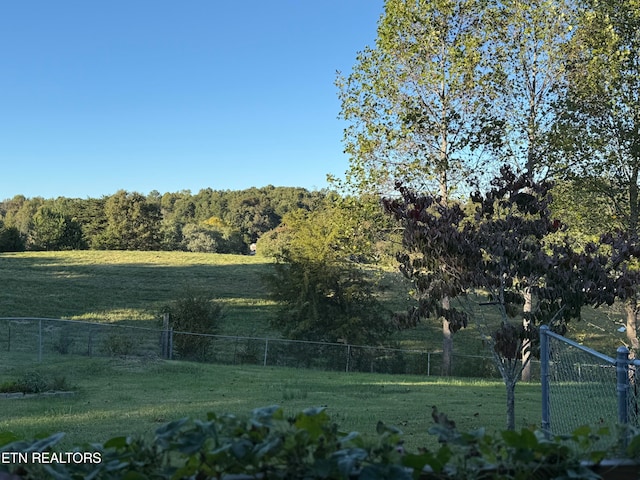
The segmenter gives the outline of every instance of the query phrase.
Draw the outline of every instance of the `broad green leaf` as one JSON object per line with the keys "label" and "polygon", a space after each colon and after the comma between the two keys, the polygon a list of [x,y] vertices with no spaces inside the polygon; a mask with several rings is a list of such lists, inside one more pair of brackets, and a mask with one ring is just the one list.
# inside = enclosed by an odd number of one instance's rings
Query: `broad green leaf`
{"label": "broad green leaf", "polygon": [[20,439],[12,432],[6,431],[2,431],[4,432],[0,432],[0,447],[16,441]]}
{"label": "broad green leaf", "polygon": [[108,440],[104,443],[104,448],[124,448],[128,446],[130,442],[129,443],[129,438],[125,436],[120,436],[118,437],[114,437]]}

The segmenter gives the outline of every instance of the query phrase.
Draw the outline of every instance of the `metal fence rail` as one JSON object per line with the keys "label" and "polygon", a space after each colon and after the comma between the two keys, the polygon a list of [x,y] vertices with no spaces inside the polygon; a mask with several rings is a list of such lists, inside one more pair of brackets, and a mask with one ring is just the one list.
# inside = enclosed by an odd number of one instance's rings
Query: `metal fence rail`
{"label": "metal fence rail", "polygon": [[541,349],[542,429],[554,434],[570,434],[578,427],[586,425],[596,428],[607,427],[614,430],[618,425],[628,425],[639,426],[638,405],[639,400],[636,370],[640,365],[640,361],[629,359],[629,350],[625,347],[618,348],[615,358],[603,354],[550,331],[546,325],[540,328]]}
{"label": "metal fence rail", "polygon": [[[46,318],[28,318],[8,317],[0,319],[0,357],[14,359],[22,358],[26,362],[41,362],[62,355],[105,356],[138,356],[173,359],[191,360],[227,364],[250,364],[266,366],[280,366],[351,372],[432,375],[440,375],[442,363],[442,353],[438,351],[411,350],[398,348],[289,340],[284,339],[200,334],[172,331],[165,320],[165,328],[149,328],[117,324]],[[453,376],[500,378],[490,356],[454,354]],[[197,343],[201,349],[189,352],[181,351],[180,345]]]}

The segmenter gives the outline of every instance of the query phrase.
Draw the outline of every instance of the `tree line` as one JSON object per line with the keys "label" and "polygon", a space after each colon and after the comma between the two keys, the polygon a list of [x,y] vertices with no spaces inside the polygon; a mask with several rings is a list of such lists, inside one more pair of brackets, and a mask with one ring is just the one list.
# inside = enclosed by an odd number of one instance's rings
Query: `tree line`
{"label": "tree line", "polygon": [[171,250],[201,252],[246,254],[262,234],[277,227],[286,213],[295,210],[315,210],[325,201],[326,192],[310,191],[302,188],[269,186],[238,191],[204,189],[195,194],[187,190],[173,193],[152,192],[147,195],[121,190],[109,196],[83,199],[59,197],[55,199],[29,198],[18,195],[0,202],[0,251],[92,249],[141,250]]}

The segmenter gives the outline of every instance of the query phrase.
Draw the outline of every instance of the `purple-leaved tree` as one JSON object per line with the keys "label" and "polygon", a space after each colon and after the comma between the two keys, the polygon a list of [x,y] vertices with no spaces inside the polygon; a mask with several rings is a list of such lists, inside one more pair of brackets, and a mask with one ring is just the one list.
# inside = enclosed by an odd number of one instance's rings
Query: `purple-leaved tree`
{"label": "purple-leaved tree", "polygon": [[[561,225],[551,217],[549,209],[551,184],[544,182],[536,182],[528,175],[517,175],[505,165],[486,192],[473,192],[470,205],[452,203],[443,206],[436,197],[418,194],[399,185],[400,198],[384,200],[384,206],[404,227],[404,251],[398,256],[402,272],[413,282],[418,304],[403,319],[411,325],[428,316],[446,316],[450,323],[459,329],[474,319],[483,331],[507,390],[507,428],[515,429],[515,387],[523,369],[529,364],[531,354],[535,352],[536,326],[544,323],[563,334],[570,318],[579,318],[582,306],[613,302],[614,297],[606,261],[593,246],[582,253],[575,251],[561,233]],[[446,297],[452,301],[449,309],[442,309],[441,300]],[[499,313],[489,315],[489,306]]]}

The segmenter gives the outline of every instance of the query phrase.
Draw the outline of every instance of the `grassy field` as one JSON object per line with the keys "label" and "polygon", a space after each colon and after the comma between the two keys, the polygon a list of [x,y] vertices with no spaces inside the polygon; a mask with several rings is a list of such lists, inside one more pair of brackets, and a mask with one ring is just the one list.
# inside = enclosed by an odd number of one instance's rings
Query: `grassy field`
{"label": "grassy field", "polygon": [[[241,414],[260,406],[279,404],[291,412],[311,406],[325,405],[343,429],[372,433],[379,419],[404,429],[409,443],[416,447],[433,440],[427,434],[432,404],[450,415],[463,430],[483,426],[496,430],[506,426],[504,385],[499,381],[339,373],[251,366],[206,365],[136,358],[89,358],[85,356],[59,356],[37,365],[32,355],[27,361],[4,351],[0,353],[0,384],[34,369],[49,377],[63,375],[76,392],[72,397],[1,399],[0,430],[10,430],[27,437],[41,432],[66,431],[68,445],[90,441],[103,441],[114,435],[134,433],[148,435],[161,423],[186,415],[202,416],[212,410]],[[0,278],[4,279],[0,295],[0,317],[48,317],[157,327],[161,307],[178,296],[186,287],[204,290],[225,305],[226,317],[221,327],[223,335],[280,337],[268,325],[275,314],[278,306],[270,300],[260,278],[271,271],[271,261],[260,257],[169,252],[78,251],[74,252],[0,253]],[[612,356],[625,337],[616,331],[623,313],[615,308],[604,310],[585,309],[583,321],[572,323],[568,336]],[[455,335],[455,349],[459,354],[470,355],[459,375],[472,376],[478,373],[481,357],[488,354],[474,324]],[[434,321],[397,334],[389,340],[402,347],[433,351],[440,350],[440,326]],[[516,412],[518,426],[540,423],[540,385],[518,385]],[[390,308],[401,309],[407,303],[407,287],[396,274],[385,272],[381,276],[385,289],[383,299]]]}
{"label": "grassy field", "polygon": [[0,274],[6,281],[0,291],[0,317],[38,317],[80,319],[102,322],[137,321],[156,322],[162,306],[174,299],[186,288],[203,290],[225,306],[226,317],[222,327],[223,332],[236,335],[250,335],[255,333],[277,335],[268,328],[269,319],[275,314],[275,304],[268,299],[260,278],[271,270],[271,262],[265,258],[236,255],[221,255],[175,252],[81,251],[66,252],[33,252],[0,254]]}
{"label": "grassy field", "polygon": [[[431,424],[431,409],[434,404],[458,423],[461,430],[483,427],[502,430],[506,425],[504,387],[500,382],[479,380],[346,373],[250,366],[228,366],[157,360],[72,357],[67,356],[26,370],[48,377],[64,375],[65,382],[76,391],[72,396],[0,399],[0,431],[11,431],[23,437],[32,437],[41,433],[66,432],[65,446],[100,441],[122,434],[149,435],[162,423],[186,416],[204,418],[208,411],[248,414],[252,408],[276,404],[292,414],[309,406],[326,406],[332,418],[344,430],[373,434],[378,420],[398,426],[405,434],[407,443],[412,449],[433,444],[435,439],[426,432]],[[531,384],[518,386],[517,418],[519,427],[540,423],[540,385]],[[25,371],[24,366],[12,366],[6,355],[0,355],[0,383],[19,378]]]}
{"label": "grassy field", "polygon": [[[258,256],[202,254],[183,252],[73,251],[65,252],[0,253],[0,276],[5,280],[0,291],[0,317],[40,317],[77,319],[101,322],[122,322],[135,321],[137,325],[157,325],[161,307],[175,298],[187,287],[203,290],[225,305],[226,315],[220,332],[227,335],[280,337],[280,333],[269,328],[269,321],[276,313],[277,305],[269,299],[261,278],[272,270],[272,261]],[[622,324],[621,308],[595,310],[584,309],[583,321],[570,324],[569,336],[594,348],[613,352],[626,338],[615,329]],[[399,333],[395,339],[405,347],[433,351],[441,349],[440,325],[434,322],[421,324],[417,328]],[[407,284],[395,273],[387,272],[380,276],[384,289],[383,300],[391,310],[401,310],[409,304]],[[486,354],[486,348],[480,341],[474,324],[462,331],[455,336],[456,351],[470,355]]]}

